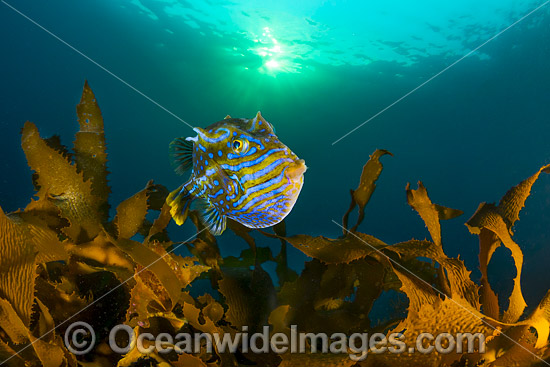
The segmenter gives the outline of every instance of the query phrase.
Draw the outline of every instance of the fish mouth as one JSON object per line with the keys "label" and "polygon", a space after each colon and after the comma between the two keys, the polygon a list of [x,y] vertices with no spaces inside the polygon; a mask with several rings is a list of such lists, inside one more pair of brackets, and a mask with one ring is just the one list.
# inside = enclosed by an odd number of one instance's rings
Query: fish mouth
{"label": "fish mouth", "polygon": [[288,166],[285,172],[285,176],[292,181],[298,181],[303,175],[307,169],[307,165],[306,167],[305,162],[303,159],[299,159]]}

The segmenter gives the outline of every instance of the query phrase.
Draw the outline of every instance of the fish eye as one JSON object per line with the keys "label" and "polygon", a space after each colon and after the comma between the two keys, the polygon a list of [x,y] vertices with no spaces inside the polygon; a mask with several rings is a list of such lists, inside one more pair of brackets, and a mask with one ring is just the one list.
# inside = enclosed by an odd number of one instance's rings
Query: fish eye
{"label": "fish eye", "polygon": [[248,140],[234,139],[232,143],[232,148],[234,152],[238,154],[245,153],[248,149]]}

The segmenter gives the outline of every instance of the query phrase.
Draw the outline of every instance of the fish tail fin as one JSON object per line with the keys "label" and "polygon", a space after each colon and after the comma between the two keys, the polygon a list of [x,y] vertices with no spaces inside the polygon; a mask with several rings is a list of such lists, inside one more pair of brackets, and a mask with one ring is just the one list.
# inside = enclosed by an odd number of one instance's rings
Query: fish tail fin
{"label": "fish tail fin", "polygon": [[171,192],[166,199],[166,203],[171,207],[170,212],[172,217],[177,225],[182,225],[185,221],[188,215],[190,204],[193,198],[187,189],[182,184],[179,188]]}

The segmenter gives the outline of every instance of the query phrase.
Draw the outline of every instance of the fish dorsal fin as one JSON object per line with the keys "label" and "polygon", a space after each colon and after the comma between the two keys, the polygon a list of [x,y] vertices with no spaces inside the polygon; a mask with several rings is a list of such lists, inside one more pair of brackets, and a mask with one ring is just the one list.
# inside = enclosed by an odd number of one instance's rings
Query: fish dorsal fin
{"label": "fish dorsal fin", "polygon": [[251,132],[256,132],[268,134],[275,134],[275,131],[272,125],[263,118],[260,111],[259,110],[254,118],[249,120],[249,129],[247,129]]}
{"label": "fish dorsal fin", "polygon": [[192,167],[193,163],[193,141],[187,140],[184,138],[177,138],[170,143],[170,149],[176,173],[183,174]]}
{"label": "fish dorsal fin", "polygon": [[197,198],[194,204],[194,208],[199,214],[202,222],[209,230],[212,234],[217,236],[222,234],[226,227],[226,216],[220,213],[217,208],[205,199],[201,198]]}
{"label": "fish dorsal fin", "polygon": [[231,117],[232,116],[228,115],[224,118],[224,120],[227,119],[231,119]]}

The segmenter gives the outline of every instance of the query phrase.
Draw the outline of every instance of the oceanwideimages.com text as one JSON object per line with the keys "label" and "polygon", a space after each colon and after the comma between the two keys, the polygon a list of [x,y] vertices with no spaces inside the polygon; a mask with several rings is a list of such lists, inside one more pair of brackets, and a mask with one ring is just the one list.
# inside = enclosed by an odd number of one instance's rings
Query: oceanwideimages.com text
{"label": "oceanwideimages.com text", "polygon": [[[480,333],[443,333],[436,335],[424,333],[418,335],[413,345],[408,345],[403,341],[404,337],[402,333],[391,333],[387,335],[380,333],[356,333],[349,335],[341,333],[299,333],[297,325],[292,325],[288,333],[270,333],[270,326],[264,326],[261,332],[250,333],[247,326],[243,326],[240,332],[219,334],[215,333],[178,333],[174,335],[162,333],[156,335],[146,332],[137,333],[131,326],[121,324],[114,327],[109,333],[109,345],[113,352],[125,355],[135,347],[142,355],[155,352],[160,354],[174,352],[178,353],[197,354],[203,352],[234,353],[238,351],[245,353],[272,353],[282,354],[290,352],[298,354],[315,353],[348,354],[353,361],[363,361],[369,353],[417,353],[428,354],[436,351],[442,354],[455,353],[485,353],[485,336]],[[65,335],[65,344],[72,353],[82,355],[92,350],[95,340],[95,333],[90,325],[82,322],[76,322],[69,327]],[[126,345],[120,345],[120,340],[127,340]]]}

